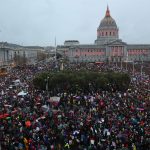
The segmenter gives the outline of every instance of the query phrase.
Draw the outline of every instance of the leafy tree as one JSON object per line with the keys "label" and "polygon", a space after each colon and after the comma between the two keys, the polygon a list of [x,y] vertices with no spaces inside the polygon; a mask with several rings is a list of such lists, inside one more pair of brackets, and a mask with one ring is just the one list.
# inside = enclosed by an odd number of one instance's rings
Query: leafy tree
{"label": "leafy tree", "polygon": [[[37,88],[44,89],[42,90],[46,89],[46,87],[47,81],[48,83],[48,89],[51,91],[67,92],[68,91],[73,93],[79,91],[87,92],[95,91],[95,92],[100,89],[105,90],[111,91],[112,89],[115,90],[119,90],[123,91],[127,89],[130,83],[130,78],[128,74],[120,73],[109,72],[105,73],[94,72],[86,71],[82,71],[84,70],[76,72],[68,71],[63,71],[57,72],[43,73],[37,76],[33,81],[34,86]],[[47,80],[45,83],[45,81],[48,77],[48,81]]]}

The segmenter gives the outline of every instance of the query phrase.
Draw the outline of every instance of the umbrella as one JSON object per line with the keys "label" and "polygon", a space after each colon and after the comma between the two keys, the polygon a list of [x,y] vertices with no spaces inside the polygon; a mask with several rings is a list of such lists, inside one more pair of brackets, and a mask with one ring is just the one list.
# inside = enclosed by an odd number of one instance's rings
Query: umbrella
{"label": "umbrella", "polygon": [[73,132],[73,135],[79,134],[80,132],[76,130]]}
{"label": "umbrella", "polygon": [[19,79],[18,79],[14,81],[13,82],[14,85],[19,85],[21,83]]}
{"label": "umbrella", "polygon": [[2,89],[1,94],[2,95],[4,95],[4,91]]}
{"label": "umbrella", "polygon": [[59,115],[56,117],[60,118],[63,116]]}
{"label": "umbrella", "polygon": [[26,127],[30,127],[31,126],[31,122],[30,121],[26,121],[25,123]]}
{"label": "umbrella", "polygon": [[49,101],[52,105],[57,106],[60,100],[60,97],[52,97],[48,100],[47,101],[48,103]]}
{"label": "umbrella", "polygon": [[137,108],[137,110],[142,111],[144,111],[144,108]]}
{"label": "umbrella", "polygon": [[36,127],[36,128],[37,133],[40,129],[39,127]]}
{"label": "umbrella", "polygon": [[11,112],[12,115],[18,112],[18,110],[15,110]]}
{"label": "umbrella", "polygon": [[53,114],[57,114],[59,111],[60,110],[56,110],[54,109],[52,110]]}
{"label": "umbrella", "polygon": [[78,96],[77,95],[76,99],[80,99],[82,97]]}
{"label": "umbrella", "polygon": [[55,97],[50,97],[50,100],[53,102],[59,102],[60,101],[60,97],[59,97],[53,96]]}
{"label": "umbrella", "polygon": [[12,118],[10,117],[5,118],[8,120],[9,120]]}
{"label": "umbrella", "polygon": [[18,96],[23,96],[27,95],[27,93],[23,91],[22,91],[18,93]]}
{"label": "umbrella", "polygon": [[49,109],[47,105],[43,105],[42,108],[42,110],[46,112],[46,111],[50,110]]}
{"label": "umbrella", "polygon": [[40,105],[42,103],[36,103],[36,105]]}
{"label": "umbrella", "polygon": [[12,107],[12,105],[9,105],[5,104],[4,107]]}
{"label": "umbrella", "polygon": [[47,117],[43,116],[41,117],[39,118],[41,119],[45,119]]}
{"label": "umbrella", "polygon": [[10,115],[8,114],[2,114],[4,115],[0,115],[0,119],[6,118]]}

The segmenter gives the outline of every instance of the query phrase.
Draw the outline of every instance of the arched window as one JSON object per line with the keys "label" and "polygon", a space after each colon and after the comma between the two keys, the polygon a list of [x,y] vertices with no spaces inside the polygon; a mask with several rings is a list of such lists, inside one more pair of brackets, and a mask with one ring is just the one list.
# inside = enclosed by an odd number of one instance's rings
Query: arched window
{"label": "arched window", "polygon": [[106,35],[107,37],[107,33],[106,31]]}
{"label": "arched window", "polygon": [[104,33],[102,31],[102,36],[104,36]]}
{"label": "arched window", "polygon": [[115,36],[115,32],[113,32],[113,36]]}
{"label": "arched window", "polygon": [[110,31],[110,35],[111,37],[111,33]]}

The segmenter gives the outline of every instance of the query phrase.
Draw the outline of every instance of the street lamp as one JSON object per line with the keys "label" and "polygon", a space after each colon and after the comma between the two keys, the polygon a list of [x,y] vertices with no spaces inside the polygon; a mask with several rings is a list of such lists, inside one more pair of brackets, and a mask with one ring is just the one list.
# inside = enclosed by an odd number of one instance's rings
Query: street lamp
{"label": "street lamp", "polygon": [[61,65],[60,63],[60,70],[63,71],[64,67],[64,62],[62,58],[60,61]]}
{"label": "street lamp", "polygon": [[48,84],[49,78],[48,76],[45,80],[46,82],[46,91],[48,91]]}
{"label": "street lamp", "polygon": [[143,62],[141,62],[141,77],[143,73]]}
{"label": "street lamp", "polygon": [[135,64],[133,59],[133,76],[135,72]]}
{"label": "street lamp", "polygon": [[140,69],[141,73],[141,77],[143,73],[143,65],[144,53],[142,53],[141,62],[141,71]]}
{"label": "street lamp", "polygon": [[123,63],[122,65],[123,61],[122,63],[122,56],[121,59],[121,71],[123,67]]}
{"label": "street lamp", "polygon": [[126,61],[126,72],[128,69],[128,52],[127,50]]}

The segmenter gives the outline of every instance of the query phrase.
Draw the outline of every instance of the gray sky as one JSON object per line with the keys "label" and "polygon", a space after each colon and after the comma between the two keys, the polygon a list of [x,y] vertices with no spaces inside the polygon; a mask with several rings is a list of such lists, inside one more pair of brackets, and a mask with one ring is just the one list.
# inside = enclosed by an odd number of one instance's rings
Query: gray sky
{"label": "gray sky", "polygon": [[120,38],[124,41],[128,43],[146,44],[150,44],[150,10],[149,8],[150,4],[150,0],[0,0],[0,41],[5,41],[18,44],[25,45],[40,45],[45,46],[50,45],[54,45],[55,37],[56,35],[57,44],[62,44],[66,40],[79,40],[81,44],[89,44],[93,43],[96,38],[96,30],[102,18],[104,17],[107,5],[108,4],[111,12],[111,16],[115,19],[119,28],[120,34]]}

